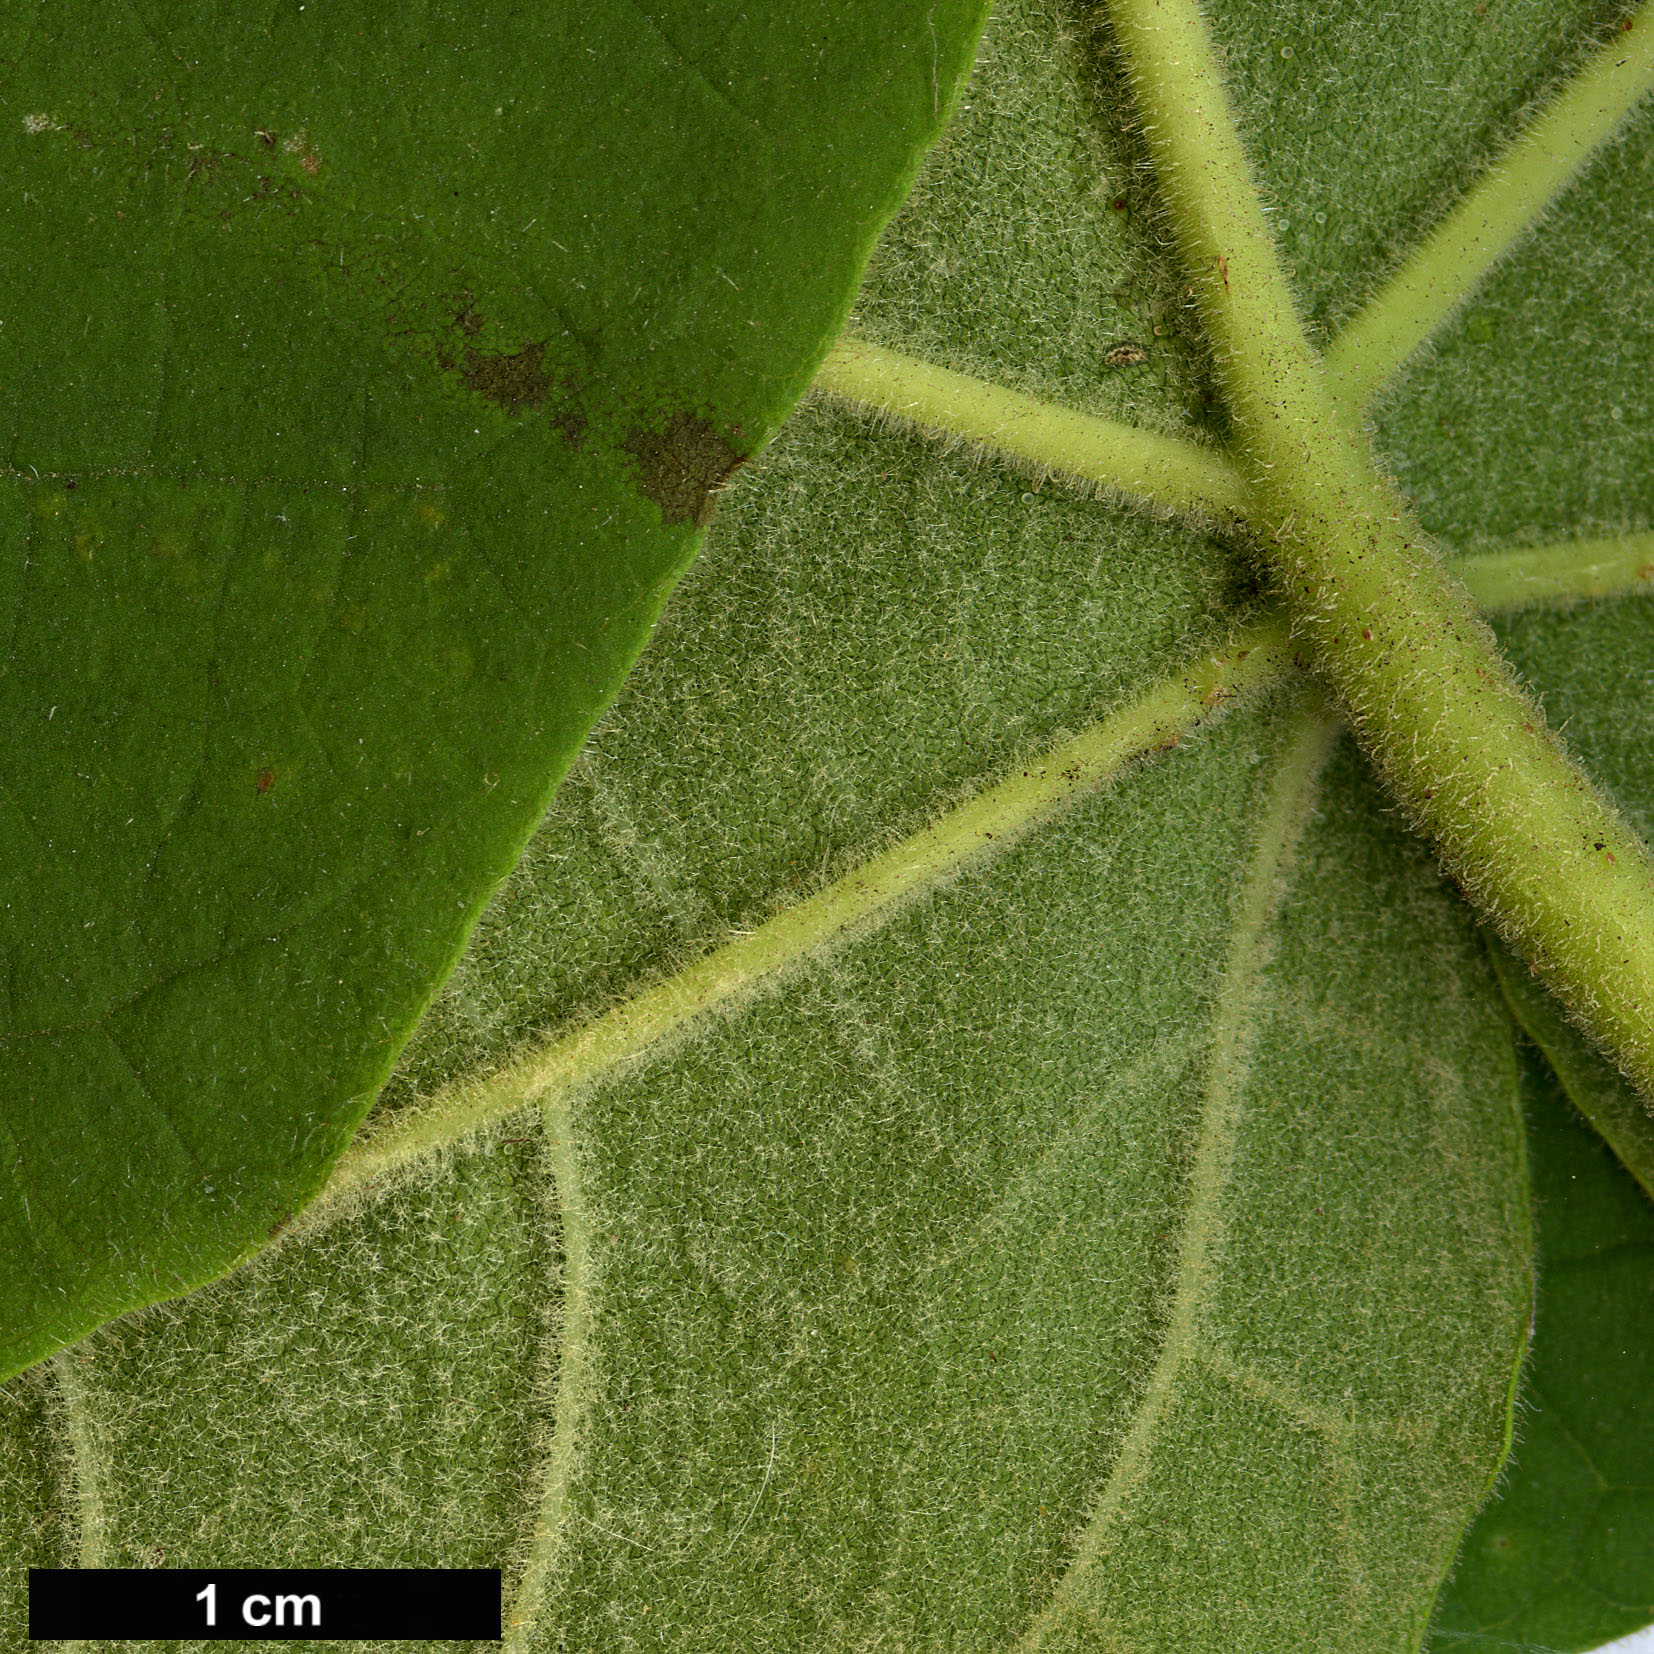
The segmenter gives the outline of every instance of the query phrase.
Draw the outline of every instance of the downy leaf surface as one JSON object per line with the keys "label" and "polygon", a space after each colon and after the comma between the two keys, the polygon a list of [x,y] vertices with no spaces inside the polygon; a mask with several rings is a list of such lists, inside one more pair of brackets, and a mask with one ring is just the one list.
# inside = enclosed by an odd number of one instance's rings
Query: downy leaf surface
{"label": "downy leaf surface", "polygon": [[[1650,1449],[1636,1408],[1597,1406],[1577,1330],[1627,1317],[1641,1280],[1553,1221],[1566,1162],[1592,1152],[1524,1094],[1522,1029],[1471,914],[1384,797],[1317,690],[1291,673],[1230,703],[1235,621],[1257,607],[1244,538],[821,397],[809,399],[722,498],[710,539],[405,1054],[345,1172],[275,1245],[217,1286],[121,1319],[7,1386],[6,1537],[31,1563],[493,1565],[505,1569],[509,1649],[1417,1650],[1465,1533],[1523,1432],[1504,1498],[1527,1487],[1575,1555],[1604,1508],[1544,1480],[1544,1397],[1570,1397],[1632,1457]],[[1108,33],[1090,9],[1016,0],[997,9],[958,116],[878,250],[852,324],[881,347],[1216,451],[1225,418]],[[1373,413],[1377,445],[1448,555],[1649,531],[1650,114],[1643,110],[1386,391]],[[1232,8],[1213,18],[1251,155],[1317,337],[1328,340],[1623,14],[1602,4],[1303,4]],[[1654,624],[1634,597],[1505,619],[1500,634],[1590,767],[1648,832]],[[1486,1570],[1484,1525],[1463,1553],[1438,1631],[1510,1622],[1546,1590],[1556,1647],[1606,1634],[1601,1596],[1571,1603],[1536,1573]],[[1634,1571],[1647,1535],[1630,1503],[1611,1566]],[[1634,1227],[1643,1197],[1622,1182],[1607,1200]],[[1543,1298],[1532,1345],[1537,1194]],[[1525,1361],[1536,1400],[1513,1408]]]}

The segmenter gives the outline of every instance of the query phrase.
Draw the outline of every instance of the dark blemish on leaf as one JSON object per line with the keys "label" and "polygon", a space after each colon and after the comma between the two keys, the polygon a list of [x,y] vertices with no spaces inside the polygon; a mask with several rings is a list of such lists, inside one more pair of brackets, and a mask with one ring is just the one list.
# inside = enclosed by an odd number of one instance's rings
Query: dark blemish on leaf
{"label": "dark blemish on leaf", "polygon": [[1107,365],[1117,367],[1134,366],[1139,365],[1148,359],[1148,351],[1141,345],[1134,342],[1126,342],[1115,347],[1106,354],[1104,360]]}
{"label": "dark blemish on leaf", "polygon": [[481,330],[484,320],[475,307],[475,296],[470,290],[464,290],[455,296],[452,316],[453,324],[468,337],[475,337]]}
{"label": "dark blemish on leaf", "polygon": [[467,349],[461,375],[466,386],[513,415],[543,406],[550,386],[549,380],[543,368],[544,344],[531,343],[514,353],[488,352]]}
{"label": "dark blemish on leaf", "polygon": [[[555,388],[550,375],[544,370],[544,343],[532,343],[513,353],[480,351],[467,346],[460,376],[466,386],[514,416],[544,407]],[[565,404],[548,412],[549,422],[571,446],[579,446],[587,425],[585,416],[573,407]],[[465,316],[476,316],[470,309],[455,318],[456,324],[465,329]],[[445,352],[438,350],[438,361],[450,365]],[[481,318],[476,317],[476,327],[481,327]]]}
{"label": "dark blemish on leaf", "polygon": [[274,771],[270,769],[264,769],[258,776],[256,782],[257,791],[261,794],[269,792],[274,783],[275,777]]}
{"label": "dark blemish on leaf", "polygon": [[621,444],[639,465],[639,490],[659,507],[668,524],[692,523],[703,528],[710,521],[715,494],[745,460],[708,420],[698,415],[680,413],[674,416],[663,431],[637,431]]}

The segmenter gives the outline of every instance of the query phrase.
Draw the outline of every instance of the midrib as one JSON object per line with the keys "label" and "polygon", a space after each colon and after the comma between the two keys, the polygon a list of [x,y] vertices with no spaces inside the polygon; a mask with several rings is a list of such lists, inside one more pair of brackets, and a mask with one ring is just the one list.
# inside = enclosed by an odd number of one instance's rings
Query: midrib
{"label": "midrib", "polygon": [[1337,719],[1320,710],[1300,713],[1276,771],[1240,902],[1216,1007],[1187,1202],[1179,1239],[1176,1280],[1160,1350],[1067,1573],[1017,1644],[1015,1654],[1036,1654],[1070,1611],[1107,1550],[1114,1522],[1147,1471],[1161,1421],[1176,1394],[1180,1371],[1195,1349],[1200,1307],[1222,1237],[1222,1203],[1232,1161],[1262,973],[1273,950],[1269,931],[1309,813],[1315,781],[1340,731]]}
{"label": "midrib", "polygon": [[[564,1221],[565,1305],[554,1430],[535,1534],[507,1624],[507,1651],[523,1649],[542,1618],[579,1452],[590,1314],[586,1215],[571,1134],[571,1100],[582,1087],[630,1060],[661,1048],[706,1012],[774,984],[804,955],[886,916],[974,859],[990,856],[1112,777],[1131,758],[1176,740],[1215,707],[1285,674],[1289,645],[1278,622],[1268,622],[1224,652],[1164,681],[1039,764],[996,785],[830,886],[642,993],[607,1016],[497,1071],[445,1089],[423,1108],[347,1152],[328,1188],[292,1232],[308,1231],[373,1179],[541,1098]],[[1261,974],[1270,954],[1270,925],[1303,830],[1314,781],[1339,731],[1335,718],[1303,713],[1279,765],[1241,900],[1218,1002],[1172,1301],[1159,1354],[1068,1572],[1018,1646],[1031,1654],[1060,1623],[1107,1552],[1115,1522],[1149,1466],[1160,1425],[1195,1346],[1199,1311],[1222,1236],[1222,1208],[1239,1120]],[[840,351],[835,389],[1054,470],[1125,488],[1175,507],[1237,512],[1237,488],[1226,458],[1038,404],[923,364],[905,363],[905,382],[880,386],[876,359],[854,364]],[[1470,275],[1458,223],[1450,220],[1420,253],[1459,278],[1448,297],[1424,300],[1410,264],[1362,320],[1370,325],[1338,341],[1328,361],[1351,417],[1536,213],[1507,190],[1498,248]],[[1491,557],[1459,569],[1484,575],[1485,598],[1503,602],[1631,590],[1649,583],[1654,535]],[[1547,200],[1582,158],[1578,149],[1567,166],[1552,166],[1539,192],[1529,168],[1527,200]],[[1618,120],[1596,96],[1592,148]],[[1620,74],[1612,90],[1621,114],[1638,95]],[[1420,324],[1407,336],[1385,309],[1408,311]],[[1581,116],[1565,103],[1558,131]],[[1637,84],[1646,85],[1651,61],[1644,53]],[[892,405],[923,396],[926,408]]]}
{"label": "midrib", "polygon": [[[328,1185],[285,1236],[308,1233],[385,1174],[541,1098],[570,1094],[614,1067],[664,1044],[704,1012],[777,979],[799,958],[857,925],[883,916],[975,857],[991,855],[1158,744],[1174,744],[1213,708],[1274,680],[1289,663],[1279,620],[1231,640],[1226,654],[1178,670],[1021,776],[1002,782],[831,885],[639,994],[607,1015],[488,1073],[451,1083],[380,1132],[370,1129],[342,1156]],[[1632,49],[1619,37],[1603,44],[1574,79],[1333,341],[1324,361],[1341,394],[1351,417],[1531,226],[1559,190],[1654,84],[1654,33],[1640,7]],[[1245,495],[1227,455],[1085,415],[856,341],[843,341],[821,371],[823,388],[1011,455],[1045,473],[1066,473],[1178,508],[1233,517]],[[1507,551],[1455,560],[1453,570],[1484,608],[1654,590],[1654,533]],[[1053,777],[1078,767],[1079,785],[1052,784]]]}
{"label": "midrib", "polygon": [[[1107,782],[1130,760],[1176,740],[1228,701],[1277,681],[1289,667],[1289,648],[1279,623],[1267,622],[1171,677],[1018,776],[1001,782],[825,889],[630,1000],[609,1015],[495,1072],[444,1089],[417,1113],[347,1152],[324,1192],[287,1234],[309,1233],[373,1181],[537,1100],[541,1101],[564,1227],[564,1318],[553,1433],[535,1537],[507,1623],[505,1649],[520,1654],[541,1619],[579,1446],[590,1317],[589,1228],[570,1131],[571,1101],[580,1089],[625,1063],[661,1048],[703,1014],[774,984],[802,957],[894,911],[975,859],[990,857]],[[1068,1573],[1017,1647],[1028,1654],[1041,1647],[1107,1551],[1112,1528],[1148,1466],[1159,1427],[1195,1343],[1200,1306],[1223,1231],[1222,1203],[1237,1130],[1260,979],[1271,952],[1269,929],[1303,831],[1316,778],[1340,728],[1329,715],[1303,714],[1276,773],[1241,900],[1212,1028],[1211,1057],[1164,1341]],[[1507,607],[1525,601],[1646,591],[1654,575],[1654,534],[1468,559],[1458,569],[1484,603]],[[1232,472],[1221,458],[1096,420],[1073,451],[1103,436],[1128,444],[1132,463],[1161,481],[1121,482],[1112,462],[1093,469],[982,429],[959,432],[1054,470],[1067,470],[1177,505],[1233,510]],[[79,1382],[64,1351],[53,1359],[65,1411],[80,1526],[80,1566],[105,1561],[105,1471]],[[1041,406],[983,401],[982,387],[957,375],[939,390],[970,403],[976,420],[1037,419]],[[1352,415],[1377,386],[1371,355],[1363,377],[1354,329],[1329,352],[1328,368],[1348,370]],[[1654,73],[1645,30],[1639,30],[1638,88]],[[1640,94],[1622,74],[1612,84],[1620,112]],[[1593,107],[1594,145],[1613,128],[1603,106]],[[1577,156],[1547,184],[1547,197],[1577,165]],[[1387,360],[1383,378],[1413,346]]]}

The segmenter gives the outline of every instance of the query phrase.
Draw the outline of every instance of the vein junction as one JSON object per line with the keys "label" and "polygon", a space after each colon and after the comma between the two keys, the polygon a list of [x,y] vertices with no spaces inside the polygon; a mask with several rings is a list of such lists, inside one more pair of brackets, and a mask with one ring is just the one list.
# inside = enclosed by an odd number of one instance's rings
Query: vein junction
{"label": "vein junction", "polygon": [[1577,1021],[1647,1095],[1654,1096],[1654,860],[1633,829],[1565,751],[1459,586],[1431,554],[1422,533],[1333,396],[1326,373],[1303,333],[1286,275],[1252,183],[1212,45],[1195,0],[1109,0],[1117,36],[1130,63],[1147,135],[1202,316],[1225,382],[1260,552],[1290,606],[1293,626],[1387,785],[1481,913],[1545,980]]}
{"label": "vein junction", "polygon": [[[1321,360],[1334,400],[1353,424],[1405,363],[1530,231],[1573,177],[1654,86],[1654,31],[1641,16],[1601,45],[1555,100],[1529,125],[1334,339]],[[815,388],[842,400],[979,445],[1051,476],[1075,479],[1198,515],[1246,516],[1253,503],[1228,454],[1075,411],[883,348],[847,333],[834,345],[817,376]]]}
{"label": "vein junction", "polygon": [[[544,1108],[568,1230],[563,1382],[538,1523],[510,1618],[508,1644],[520,1647],[542,1616],[580,1443],[588,1288],[571,1108],[582,1089],[682,1038],[698,1020],[778,984],[803,957],[874,925],[977,859],[990,856],[1114,778],[1130,761],[1171,746],[1236,700],[1280,683],[1298,662],[1284,617],[1267,614],[1058,749],[749,933],[739,934],[594,1022],[531,1048],[503,1069],[457,1082],[352,1146],[323,1194],[287,1233],[307,1234],[435,1153],[536,1103]],[[1162,1415],[1186,1361],[1222,1362],[1198,1337],[1199,1306],[1222,1229],[1222,1201],[1247,1066],[1249,1030],[1272,917],[1317,773],[1338,731],[1333,719],[1306,720],[1277,777],[1246,890],[1219,1003],[1172,1307],[1157,1363],[1069,1571],[1020,1646],[1036,1650],[1078,1602],[1149,1459]],[[1173,510],[1280,531],[1229,455],[1071,411],[847,337],[831,351],[816,384],[829,394],[999,452],[1036,471],[1134,495]],[[1654,80],[1654,30],[1640,29],[1635,62],[1598,60],[1515,146],[1510,164],[1469,195],[1330,349],[1320,367],[1345,425],[1544,209],[1544,205]],[[1512,550],[1458,561],[1454,571],[1486,609],[1654,590],[1654,533]]]}
{"label": "vein junction", "polygon": [[[1000,844],[1107,778],[1133,756],[1174,742],[1220,706],[1275,680],[1291,663],[1284,621],[1272,618],[1233,638],[1224,649],[1169,677],[1021,777],[1008,780],[748,935],[737,937],[592,1024],[531,1050],[501,1069],[455,1082],[377,1133],[370,1127],[342,1158],[322,1195],[287,1233],[298,1234],[329,1218],[345,1199],[394,1170],[540,1098],[569,1092],[678,1033],[695,1017],[780,974],[793,959],[894,906],[1000,839]],[[817,388],[867,408],[974,442],[1047,474],[1133,494],[1164,506],[1232,520],[1258,508],[1228,455],[1063,408],[856,339],[843,338],[828,355]],[[1333,344],[1326,361],[1343,384],[1358,357],[1367,389],[1374,391],[1535,220],[1553,195],[1654,82],[1654,29],[1639,26],[1634,54],[1616,36],[1511,149],[1530,161],[1490,172]],[[1510,550],[1456,561],[1452,567],[1478,604],[1491,609],[1645,591],[1654,583],[1654,533]],[[1073,772],[1083,780],[1055,787],[1050,778]],[[1423,286],[1416,270],[1428,265],[1434,276]],[[1460,284],[1450,293],[1443,271]]]}
{"label": "vein junction", "polygon": [[[537,1099],[567,1094],[682,1032],[697,1016],[781,976],[791,962],[858,924],[879,918],[974,855],[986,854],[1108,778],[1133,757],[1176,741],[1219,708],[1278,679],[1292,663],[1285,622],[1275,617],[1237,635],[1222,649],[1167,678],[1020,777],[1001,783],[845,878],[638,995],[598,1021],[534,1048],[496,1071],[456,1081],[378,1132],[370,1127],[342,1158],[322,1195],[287,1232],[295,1236],[329,1220],[359,1190]],[[1241,473],[1224,453],[1060,407],[848,336],[833,347],[817,379],[818,390],[984,447],[1048,475],[1124,492],[1168,508],[1232,522],[1258,509]],[[1488,175],[1334,343],[1326,359],[1339,384],[1352,384],[1350,363],[1361,361],[1360,383],[1373,392],[1542,212],[1546,202],[1654,81],[1654,29],[1642,29],[1629,67],[1621,41],[1612,41],[1512,151],[1551,159]],[[1455,561],[1452,569],[1481,607],[1495,609],[1649,590],[1654,581],[1654,533],[1523,548]],[[1462,284],[1450,294],[1444,271]]]}
{"label": "vein junction", "polygon": [[[362,1197],[381,1194],[406,1168],[534,1104],[570,1097],[625,1065],[664,1051],[702,1016],[724,1009],[783,980],[788,970],[807,955],[888,917],[971,862],[998,854],[1041,823],[1083,800],[1136,759],[1167,750],[1233,705],[1283,682],[1296,665],[1285,619],[1267,613],[1064,744],[749,933],[737,933],[688,967],[644,990],[593,1022],[531,1047],[506,1066],[447,1085],[378,1130],[368,1127],[340,1160],[322,1195],[294,1221],[277,1244],[327,1225]],[[1621,541],[1567,543],[1462,559],[1455,567],[1474,597],[1491,609],[1511,609],[1533,602],[1654,592],[1654,534]]]}

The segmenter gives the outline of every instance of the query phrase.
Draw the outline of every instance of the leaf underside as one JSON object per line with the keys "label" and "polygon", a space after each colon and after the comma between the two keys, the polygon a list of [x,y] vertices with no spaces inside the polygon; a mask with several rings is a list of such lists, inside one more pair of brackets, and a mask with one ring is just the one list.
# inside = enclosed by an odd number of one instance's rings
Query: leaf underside
{"label": "leaf underside", "polygon": [[[1532,1299],[1534,1195],[1542,1289],[1517,1459],[1454,1572],[1435,1645],[1543,1604],[1558,1648],[1633,1626],[1648,1524],[1629,1499],[1588,1501],[1544,1454],[1565,1407],[1612,1436],[1589,1459],[1651,1451],[1637,1407],[1582,1402],[1604,1339],[1645,1298],[1637,1258],[1580,1215],[1558,1227],[1560,1166],[1598,1178],[1628,1237],[1647,1214],[1523,1074],[1517,1025],[1473,923],[1307,690],[1285,687],[1200,732],[660,1049],[415,1165],[212,1289],[117,1322],[6,1388],[3,1538],[31,1562],[489,1564],[506,1568],[513,1648],[1417,1649],[1463,1532],[1501,1466]],[[985,458],[810,400],[723,499],[715,531],[378,1104],[384,1122],[550,1030],[575,1026],[810,892],[1214,644],[1256,582],[1236,550],[1165,516],[1066,494]],[[999,8],[959,116],[879,250],[856,319],[874,339],[1033,394],[1202,442],[1221,437],[1222,415],[1129,127],[1128,93],[1089,14],[1028,0]],[[1645,111],[1379,405],[1379,445],[1448,551],[1649,527],[1650,120]],[[1250,146],[1313,323],[1333,326],[1477,169],[1613,9],[1580,5],[1324,9],[1305,0],[1217,17]],[[1632,603],[1517,616],[1500,633],[1574,746],[1648,831],[1654,626]],[[1577,1601],[1552,1557],[1489,1571],[1500,1523],[1552,1526],[1593,1568]],[[1592,1548],[1588,1535],[1613,1518],[1629,1549]]]}

